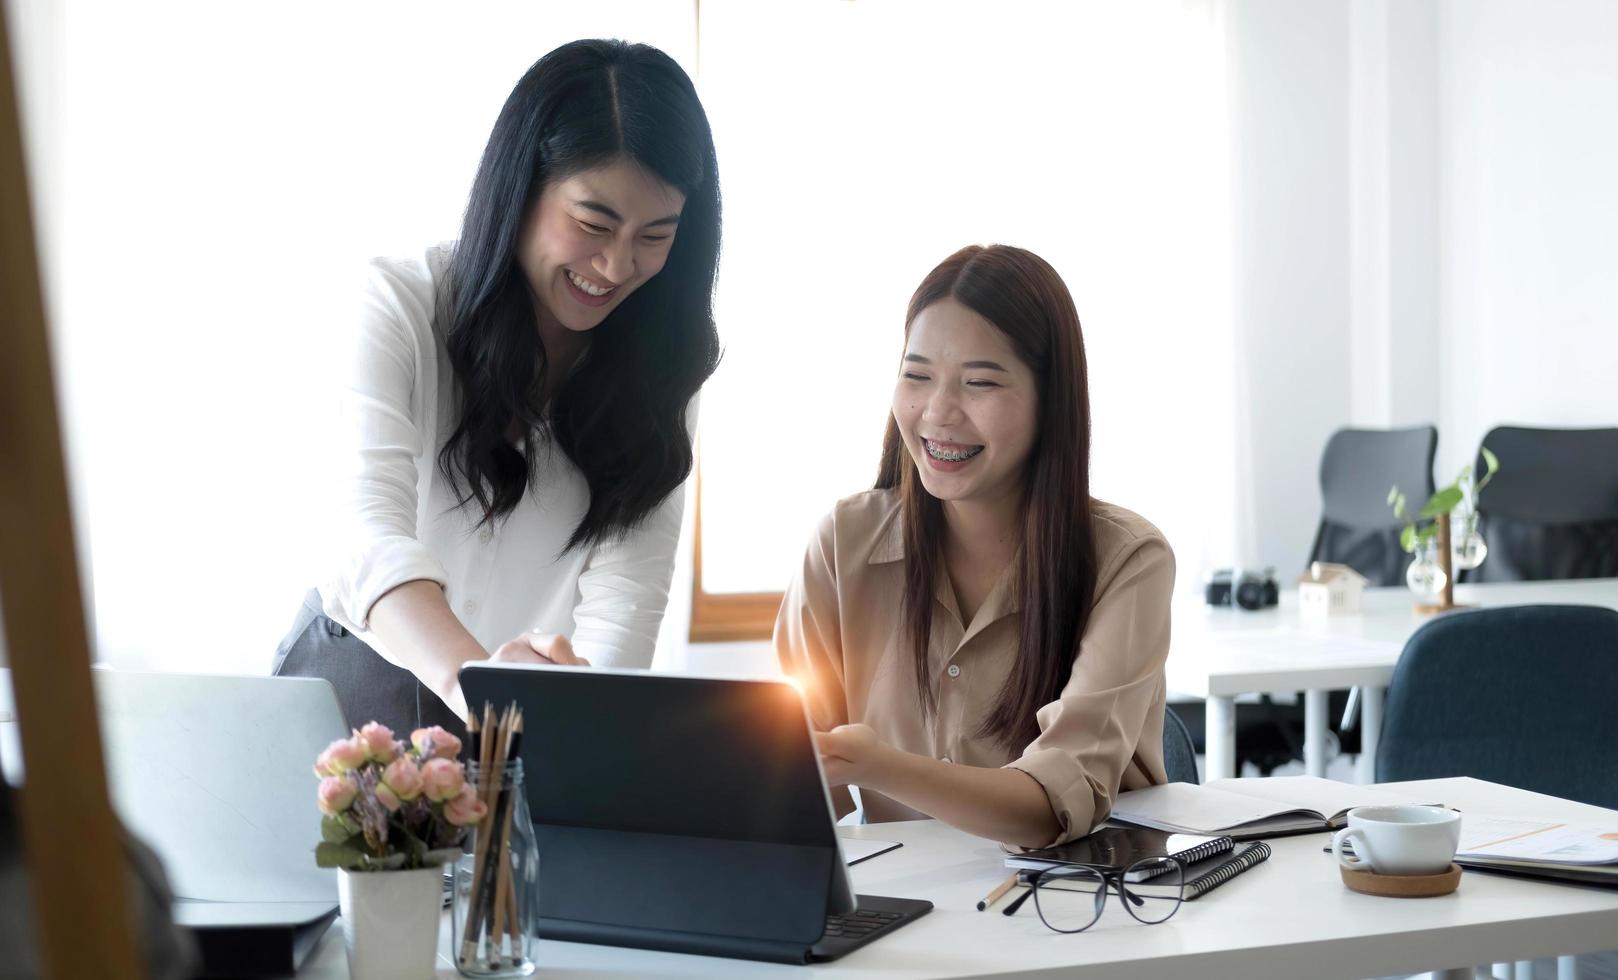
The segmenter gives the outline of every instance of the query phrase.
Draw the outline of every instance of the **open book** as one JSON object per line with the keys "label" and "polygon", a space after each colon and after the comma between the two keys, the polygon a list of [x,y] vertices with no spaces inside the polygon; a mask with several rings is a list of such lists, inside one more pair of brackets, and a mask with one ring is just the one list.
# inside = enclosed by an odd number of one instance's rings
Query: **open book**
{"label": "open book", "polygon": [[1311,776],[1218,779],[1201,786],[1185,783],[1169,783],[1121,793],[1111,811],[1110,821],[1187,834],[1222,835],[1241,840],[1338,829],[1345,824],[1348,810],[1361,806],[1410,803],[1433,804],[1382,788],[1343,783]]}

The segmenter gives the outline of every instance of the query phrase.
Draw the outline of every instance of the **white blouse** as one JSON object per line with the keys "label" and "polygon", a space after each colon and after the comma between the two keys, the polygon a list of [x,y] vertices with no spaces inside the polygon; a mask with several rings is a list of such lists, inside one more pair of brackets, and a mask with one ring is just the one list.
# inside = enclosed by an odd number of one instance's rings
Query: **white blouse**
{"label": "white blouse", "polygon": [[434,324],[435,286],[444,276],[451,248],[444,244],[411,259],[373,260],[341,403],[347,467],[340,480],[337,551],[320,589],[325,612],[394,663],[398,662],[367,627],[370,608],[386,591],[411,580],[431,580],[443,586],[451,607],[464,626],[489,651],[528,630],[569,635],[576,652],[598,666],[649,668],[668,593],[683,510],[684,487],[677,488],[636,530],[617,540],[564,553],[563,547],[588,506],[587,481],[565,454],[541,441],[536,478],[516,509],[497,525],[478,530],[472,508],[462,507],[439,465],[439,453],[456,424],[457,410],[453,373],[442,334]]}

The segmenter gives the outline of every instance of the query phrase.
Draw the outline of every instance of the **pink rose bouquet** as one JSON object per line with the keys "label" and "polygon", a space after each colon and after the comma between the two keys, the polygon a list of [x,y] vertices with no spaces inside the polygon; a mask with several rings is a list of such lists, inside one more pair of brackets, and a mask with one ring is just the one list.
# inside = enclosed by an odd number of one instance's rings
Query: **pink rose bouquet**
{"label": "pink rose bouquet", "polygon": [[459,738],[437,726],[414,731],[408,741],[397,739],[389,728],[372,721],[347,738],[335,741],[317,757],[313,772],[320,777],[316,800],[322,815],[322,841],[316,848],[316,864],[355,871],[415,869],[458,860],[467,827],[482,820],[488,808],[465,779],[463,765],[454,758],[462,747]]}

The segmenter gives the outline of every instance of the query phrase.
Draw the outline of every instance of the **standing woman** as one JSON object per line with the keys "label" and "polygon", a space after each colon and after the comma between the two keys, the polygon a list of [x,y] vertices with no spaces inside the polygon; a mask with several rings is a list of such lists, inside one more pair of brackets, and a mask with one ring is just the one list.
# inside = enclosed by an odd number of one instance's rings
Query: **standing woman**
{"label": "standing woman", "polygon": [[910,300],[903,356],[876,489],[841,500],[822,522],[779,613],[774,641],[783,666],[804,689],[840,815],[854,806],[845,784],[858,785],[867,820],[933,816],[974,834],[1014,845],[1042,847],[1086,834],[1107,815],[1117,791],[1166,781],[1161,746],[1174,562],[1168,543],[1150,522],[1089,495],[1089,415],[1083,342],[1074,302],[1053,268],[1029,251],[1002,246],[963,248],[930,273]]}
{"label": "standing woman", "polygon": [[721,232],[718,175],[709,124],[689,78],[668,55],[644,45],[592,40],[567,44],[542,57],[520,80],[501,110],[481,160],[458,241],[411,258],[373,262],[345,397],[343,428],[352,469],[344,475],[340,556],[318,589],[311,592],[277,654],[276,673],[329,678],[352,725],[375,719],[399,731],[438,723],[458,732],[467,711],[456,673],[474,660],[648,667],[667,598],[692,453],[693,397],[717,365],[719,347],[711,308]]}

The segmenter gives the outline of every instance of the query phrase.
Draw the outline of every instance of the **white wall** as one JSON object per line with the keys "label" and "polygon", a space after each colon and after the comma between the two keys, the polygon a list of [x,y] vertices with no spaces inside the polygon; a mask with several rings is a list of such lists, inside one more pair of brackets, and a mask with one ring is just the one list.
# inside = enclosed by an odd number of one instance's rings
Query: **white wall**
{"label": "white wall", "polygon": [[1567,426],[1618,425],[1618,181],[1618,6],[1602,0],[1573,0],[1551,5],[1513,0],[1230,0],[1228,7],[1233,163],[1234,269],[1244,493],[1250,511],[1237,514],[1245,562],[1275,564],[1283,572],[1303,562],[1318,516],[1317,462],[1327,436],[1341,425],[1391,426],[1435,422],[1441,431],[1435,477],[1442,483],[1470,461],[1483,434],[1497,423]]}
{"label": "white wall", "polygon": [[1562,0],[1554,5],[1517,0],[1445,0],[1439,8],[1440,206],[1441,345],[1449,357],[1441,419],[1440,476],[1465,464],[1486,429],[1503,422],[1556,426],[1618,425],[1618,103],[1618,5],[1605,0]]}
{"label": "white wall", "polygon": [[[1233,201],[1233,306],[1238,345],[1237,407],[1238,411],[1239,499],[1247,508],[1237,516],[1242,565],[1273,564],[1284,578],[1304,565],[1319,517],[1316,459],[1328,435],[1350,416],[1349,243],[1348,6],[1339,0],[1231,0],[1228,17]],[[1196,406],[1183,406],[1186,424],[1195,424]]]}
{"label": "white wall", "polygon": [[1437,360],[1438,240],[1437,10],[1431,0],[1361,0],[1349,6],[1349,35],[1350,323],[1352,422],[1357,425],[1383,427],[1431,423],[1438,417],[1440,371]]}

